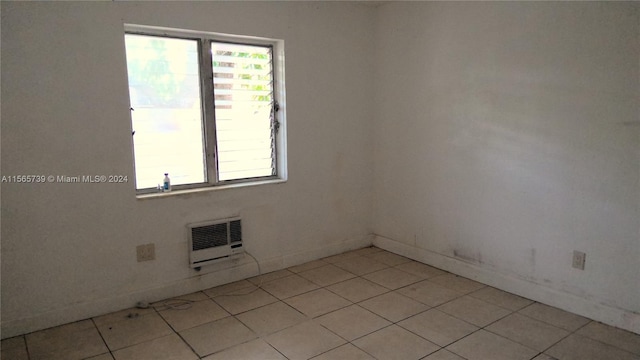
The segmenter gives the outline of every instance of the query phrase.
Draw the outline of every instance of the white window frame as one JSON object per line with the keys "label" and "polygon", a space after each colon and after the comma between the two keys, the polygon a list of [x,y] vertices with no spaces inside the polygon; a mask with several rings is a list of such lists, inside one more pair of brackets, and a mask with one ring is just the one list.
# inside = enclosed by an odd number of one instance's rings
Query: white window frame
{"label": "white window frame", "polygon": [[[145,35],[194,40],[199,41],[200,71],[202,114],[205,146],[204,155],[206,162],[207,181],[203,183],[183,184],[172,187],[172,193],[182,190],[209,188],[222,188],[243,185],[256,185],[283,182],[287,180],[286,121],[285,71],[284,40],[250,36],[235,35],[151,26],[131,24],[124,24],[125,34]],[[211,61],[210,42],[223,42],[247,45],[268,46],[272,48],[273,96],[277,109],[274,116],[278,128],[275,135],[275,160],[276,174],[271,176],[219,181],[218,176],[217,161],[215,157],[217,154],[216,131],[213,96],[206,96],[213,93],[213,86],[211,70]],[[156,188],[135,189],[138,195],[159,192]]]}

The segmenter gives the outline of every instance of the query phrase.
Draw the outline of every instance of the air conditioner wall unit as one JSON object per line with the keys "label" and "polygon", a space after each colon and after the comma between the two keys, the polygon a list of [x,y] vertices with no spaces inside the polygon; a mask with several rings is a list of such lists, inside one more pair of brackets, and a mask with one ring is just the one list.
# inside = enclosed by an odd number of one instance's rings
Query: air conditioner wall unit
{"label": "air conditioner wall unit", "polygon": [[241,219],[237,217],[224,219],[214,220],[190,224],[187,225],[187,231],[190,259],[190,267],[196,268],[228,259],[234,255],[244,252],[242,238]]}

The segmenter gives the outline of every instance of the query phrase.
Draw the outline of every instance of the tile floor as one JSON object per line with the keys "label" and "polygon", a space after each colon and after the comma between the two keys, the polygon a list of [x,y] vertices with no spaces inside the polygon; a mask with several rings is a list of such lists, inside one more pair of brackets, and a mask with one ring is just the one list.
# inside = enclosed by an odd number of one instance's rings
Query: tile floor
{"label": "tile floor", "polygon": [[297,266],[158,303],[147,309],[130,309],[5,340],[1,344],[1,358],[6,360],[73,359],[109,360],[274,359],[422,359],[431,360],[482,359],[537,360],[640,359],[640,335],[618,329],[551,307],[522,298],[373,247],[369,247]]}

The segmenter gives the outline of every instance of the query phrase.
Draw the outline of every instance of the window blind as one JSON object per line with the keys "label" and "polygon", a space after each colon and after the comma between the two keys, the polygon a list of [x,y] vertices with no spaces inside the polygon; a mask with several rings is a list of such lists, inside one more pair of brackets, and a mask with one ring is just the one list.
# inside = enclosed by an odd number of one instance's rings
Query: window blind
{"label": "window blind", "polygon": [[274,114],[272,48],[268,46],[258,46],[232,43],[212,42],[211,44],[216,132],[218,180],[222,181],[271,176],[275,175],[275,137]]}

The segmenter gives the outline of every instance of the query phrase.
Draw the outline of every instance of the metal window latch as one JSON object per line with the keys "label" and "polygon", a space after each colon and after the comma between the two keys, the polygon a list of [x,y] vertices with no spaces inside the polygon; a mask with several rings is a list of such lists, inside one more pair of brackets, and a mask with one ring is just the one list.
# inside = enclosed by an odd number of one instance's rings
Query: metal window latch
{"label": "metal window latch", "polygon": [[277,134],[279,130],[280,126],[280,122],[276,119],[274,119],[274,123],[273,128],[274,126],[274,132]]}
{"label": "metal window latch", "polygon": [[272,110],[271,117],[274,134],[278,133],[280,127],[280,123],[275,115],[275,113],[279,112],[280,107],[279,103],[275,100],[274,99]]}

